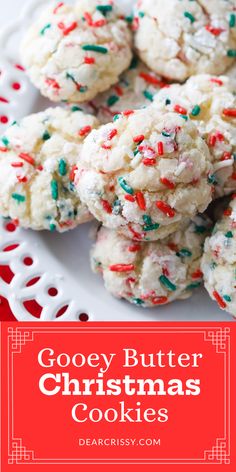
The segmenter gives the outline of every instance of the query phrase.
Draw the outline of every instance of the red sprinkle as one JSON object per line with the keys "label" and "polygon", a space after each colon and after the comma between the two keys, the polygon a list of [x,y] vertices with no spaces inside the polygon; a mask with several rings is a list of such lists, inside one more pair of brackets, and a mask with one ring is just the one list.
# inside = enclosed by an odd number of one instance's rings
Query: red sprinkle
{"label": "red sprinkle", "polygon": [[160,157],[161,156],[164,154],[164,146],[162,142],[158,142],[158,147],[157,145],[158,149],[158,153]]}
{"label": "red sprinkle", "polygon": [[12,88],[17,91],[20,90],[21,86],[20,83],[16,82],[12,83]]}
{"label": "red sprinkle", "polygon": [[78,169],[79,168],[75,165],[73,165],[70,172],[69,176],[69,180],[72,182],[74,181],[76,172]]}
{"label": "red sprinkle", "polygon": [[103,200],[103,198],[101,201],[103,208],[106,212],[106,213],[111,214],[112,212],[112,208],[110,204],[107,200]]}
{"label": "red sprinkle", "polygon": [[155,166],[156,164],[156,159],[154,158],[146,158],[142,160],[142,163],[146,166]]}
{"label": "red sprinkle", "polygon": [[225,30],[221,28],[216,28],[211,25],[206,25],[205,28],[207,31],[216,36],[218,36]]}
{"label": "red sprinkle", "polygon": [[187,110],[179,105],[178,104],[174,106],[174,111],[178,113],[183,115],[187,115]]}
{"label": "red sprinkle", "polygon": [[71,25],[63,30],[63,35],[66,36],[72,32],[72,31],[76,29],[78,24],[77,22],[73,22]]}
{"label": "red sprinkle", "polygon": [[7,116],[1,116],[0,119],[1,123],[5,124],[8,123],[9,120]]}
{"label": "red sprinkle", "polygon": [[26,176],[17,176],[17,180],[21,183],[26,183],[28,180]]}
{"label": "red sprinkle", "polygon": [[15,64],[15,68],[16,68],[21,71],[25,71],[25,69],[22,65],[18,64]]}
{"label": "red sprinkle", "polygon": [[118,96],[123,96],[124,93],[121,86],[118,85],[117,84],[114,88]]}
{"label": "red sprinkle", "polygon": [[219,85],[220,86],[224,85],[223,84],[223,81],[219,79],[215,78],[211,78],[210,81],[213,83],[215,83]]}
{"label": "red sprinkle", "polygon": [[133,138],[133,142],[138,143],[142,142],[145,138],[145,136],[143,135],[138,135]]}
{"label": "red sprinkle", "polygon": [[214,147],[216,143],[216,136],[214,135],[210,135],[208,141],[209,146]]}
{"label": "red sprinkle", "polygon": [[35,165],[35,161],[33,157],[26,153],[21,153],[20,152],[19,157],[24,160],[31,165]]}
{"label": "red sprinkle", "polygon": [[91,57],[85,56],[84,61],[85,64],[94,64],[96,62],[94,57]]}
{"label": "red sprinkle", "polygon": [[0,147],[0,152],[4,152],[4,153],[9,151],[8,148],[4,147]]}
{"label": "red sprinkle", "polygon": [[161,178],[160,180],[162,184],[166,186],[166,187],[170,189],[174,189],[175,188],[175,184],[168,179],[166,178]]}
{"label": "red sprinkle", "polygon": [[236,109],[231,108],[233,109],[228,108],[227,110],[227,108],[223,110],[223,114],[226,116],[231,117],[236,117]]}
{"label": "red sprinkle", "polygon": [[133,19],[132,26],[132,30],[135,31],[139,28],[139,19],[140,18],[136,17]]}
{"label": "red sprinkle", "polygon": [[233,172],[231,176],[231,179],[236,180],[236,172]]}
{"label": "red sprinkle", "polygon": [[232,156],[230,152],[224,152],[222,155],[220,160],[223,161],[231,159]]}
{"label": "red sprinkle", "polygon": [[224,309],[228,306],[227,305],[224,301],[220,295],[217,291],[213,291],[213,294],[212,294],[215,299],[220,307],[220,308]]}
{"label": "red sprinkle", "polygon": [[135,197],[136,195],[136,200],[138,205],[141,210],[145,211],[146,209],[146,204],[144,196],[142,192],[141,191],[137,191]]}
{"label": "red sprinkle", "polygon": [[139,244],[135,244],[128,247],[128,249],[129,252],[139,252],[137,251],[141,250],[141,245]]}
{"label": "red sprinkle", "polygon": [[108,140],[112,140],[118,133],[117,129],[114,129],[112,130],[108,133],[107,138]]}
{"label": "red sprinkle", "polygon": [[60,88],[60,86],[56,80],[52,78],[47,78],[45,81],[48,85],[54,88],[59,90]]}
{"label": "red sprinkle", "polygon": [[160,80],[153,76],[147,73],[142,72],[138,75],[142,78],[148,83],[154,85],[160,86],[163,83]]}
{"label": "red sprinkle", "polygon": [[5,103],[9,103],[9,101],[5,98],[1,96],[0,97],[0,102]]}
{"label": "red sprinkle", "polygon": [[58,10],[65,4],[62,2],[60,2],[55,8],[53,11],[53,14],[57,14]]}
{"label": "red sprinkle", "polygon": [[96,21],[92,23],[92,26],[95,27],[100,27],[104,26],[107,22],[105,19],[101,19],[101,20]]}
{"label": "red sprinkle", "polygon": [[164,296],[160,297],[156,297],[152,298],[152,302],[154,305],[158,305],[167,303],[168,302],[168,298]]}
{"label": "red sprinkle", "polygon": [[86,135],[90,133],[92,128],[90,127],[92,126],[87,125],[89,126],[86,126],[80,129],[79,133],[79,137],[80,135],[81,137]]}
{"label": "red sprinkle", "polygon": [[23,167],[23,162],[12,162],[11,165],[12,167],[17,168]]}
{"label": "red sprinkle", "polygon": [[84,15],[83,15],[89,26],[92,26],[93,22],[91,14],[87,12],[85,12]]}
{"label": "red sprinkle", "polygon": [[201,279],[203,276],[203,274],[201,270],[199,269],[197,269],[194,273],[193,272],[191,276],[192,278],[193,279]]}
{"label": "red sprinkle", "polygon": [[130,224],[128,227],[133,236],[136,240],[141,240],[143,239],[142,234],[139,233],[134,230]]}
{"label": "red sprinkle", "polygon": [[224,216],[230,216],[232,213],[232,209],[230,208],[227,209],[223,211]]}
{"label": "red sprinkle", "polygon": [[126,194],[124,198],[126,198],[124,199],[131,202],[135,202],[135,197],[131,195],[127,194]]}
{"label": "red sprinkle", "polygon": [[111,150],[111,146],[104,143],[104,145],[103,143],[101,147],[103,148],[101,149],[107,150]]}
{"label": "red sprinkle", "polygon": [[157,201],[156,204],[157,208],[169,217],[171,218],[175,216],[175,212],[169,205],[162,201]]}
{"label": "red sprinkle", "polygon": [[115,272],[130,272],[134,271],[135,267],[133,264],[115,264],[117,265],[112,265],[109,267],[110,271]]}
{"label": "red sprinkle", "polygon": [[124,111],[123,112],[124,117],[125,116],[129,116],[134,113],[134,110],[126,110]]}

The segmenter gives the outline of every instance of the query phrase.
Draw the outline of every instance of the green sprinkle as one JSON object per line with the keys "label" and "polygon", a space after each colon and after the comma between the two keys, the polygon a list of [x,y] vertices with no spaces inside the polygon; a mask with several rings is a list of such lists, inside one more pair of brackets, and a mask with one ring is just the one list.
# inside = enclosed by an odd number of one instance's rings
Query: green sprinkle
{"label": "green sprinkle", "polygon": [[50,231],[53,232],[56,230],[56,225],[53,223],[51,223],[49,227]]}
{"label": "green sprinkle", "polygon": [[230,28],[236,27],[235,26],[236,22],[236,18],[235,14],[231,14],[229,20],[229,24]]}
{"label": "green sprinkle", "polygon": [[100,5],[96,6],[96,9],[102,13],[102,14],[106,16],[107,13],[112,11],[113,7],[112,5]]}
{"label": "green sprinkle", "polygon": [[146,89],[143,93],[144,97],[152,102],[153,100],[153,94],[152,94],[147,90]]}
{"label": "green sprinkle", "polygon": [[115,95],[111,95],[108,99],[107,101],[107,105],[110,107],[114,105],[115,103],[119,101],[119,97]]}
{"label": "green sprinkle", "polygon": [[218,265],[214,262],[211,262],[210,266],[211,270],[214,270],[217,266]]}
{"label": "green sprinkle", "polygon": [[187,290],[191,290],[197,288],[201,286],[201,282],[196,282],[189,284],[186,288]]}
{"label": "green sprinkle", "polygon": [[164,131],[163,130],[161,134],[165,137],[169,137],[172,135]]}
{"label": "green sprinkle", "polygon": [[171,104],[171,100],[167,98],[165,102],[165,104],[166,106]]}
{"label": "green sprinkle", "polygon": [[178,115],[186,121],[188,121],[188,116],[186,115],[179,114],[181,115]]}
{"label": "green sprinkle", "polygon": [[139,11],[138,14],[139,17],[142,18],[145,16],[145,13],[141,11]]}
{"label": "green sprinkle", "polygon": [[77,105],[73,105],[71,108],[71,111],[74,112],[79,111],[83,111],[82,108],[78,107]]}
{"label": "green sprinkle", "polygon": [[230,302],[231,302],[231,297],[227,295],[224,295],[223,298],[225,301]]}
{"label": "green sprinkle", "polygon": [[86,92],[88,89],[88,87],[86,86],[79,85],[72,74],[68,72],[66,74],[66,78],[70,79],[76,86],[78,91],[82,93]]}
{"label": "green sprinkle", "polygon": [[59,199],[58,198],[58,184],[56,180],[52,180],[51,183],[51,190],[52,198],[55,200]]}
{"label": "green sprinkle", "polygon": [[41,36],[42,34],[43,36],[47,29],[49,29],[51,26],[50,22],[49,24],[45,25],[40,32]]}
{"label": "green sprinkle", "polygon": [[47,130],[46,130],[43,135],[42,138],[45,142],[46,141],[51,138],[51,136]]}
{"label": "green sprinkle", "polygon": [[127,193],[131,195],[135,194],[134,193],[134,190],[129,186],[123,177],[119,177],[118,180],[119,183],[122,189]]}
{"label": "green sprinkle", "polygon": [[137,68],[139,61],[137,57],[135,56],[134,56],[131,62],[129,69],[133,69]]}
{"label": "green sprinkle", "polygon": [[1,141],[2,139],[2,143],[6,146],[10,145],[9,144],[9,140],[6,138],[8,137],[2,136]]}
{"label": "green sprinkle", "polygon": [[62,176],[66,175],[67,171],[67,164],[65,160],[63,159],[62,158],[59,162],[59,174]]}
{"label": "green sprinkle", "polygon": [[236,49],[231,49],[227,51],[227,55],[228,57],[232,57],[235,58],[236,56]]}
{"label": "green sprinkle", "polygon": [[147,225],[143,227],[143,228],[145,232],[157,230],[160,226],[160,224],[156,223],[148,225]]}
{"label": "green sprinkle", "polygon": [[118,120],[121,116],[121,114],[116,114],[115,116],[114,114],[113,120],[114,122]]}
{"label": "green sprinkle", "polygon": [[217,179],[215,174],[212,174],[208,176],[208,183],[215,185],[217,184]]}
{"label": "green sprinkle", "polygon": [[136,148],[133,152],[134,156],[136,156],[139,152],[138,148]]}
{"label": "green sprinkle", "polygon": [[192,252],[185,248],[182,248],[176,255],[179,257],[190,257],[192,256]]}
{"label": "green sprinkle", "polygon": [[150,216],[148,215],[143,215],[143,220],[145,224],[149,226],[152,225],[152,220]]}
{"label": "green sprinkle", "polygon": [[126,16],[125,19],[127,23],[131,24],[133,22],[133,18],[134,18],[131,14],[130,16]]}
{"label": "green sprinkle", "polygon": [[144,301],[139,298],[133,298],[133,302],[137,305],[143,305],[144,303]]}
{"label": "green sprinkle", "polygon": [[195,105],[191,112],[191,115],[194,116],[198,116],[200,114],[201,110],[200,106],[199,105]]}
{"label": "green sprinkle", "polygon": [[26,197],[17,193],[14,193],[11,195],[13,199],[17,201],[19,203],[21,203],[25,201],[26,199]]}
{"label": "green sprinkle", "polygon": [[226,238],[233,238],[233,234],[232,231],[228,231],[225,235]]}
{"label": "green sprinkle", "polygon": [[87,45],[82,46],[82,49],[86,51],[90,51],[97,52],[102,54],[106,54],[108,53],[108,49],[102,46],[94,45],[87,44]]}
{"label": "green sprinkle", "polygon": [[169,290],[171,291],[175,291],[177,289],[176,285],[171,282],[165,275],[161,275],[159,278],[160,282]]}
{"label": "green sprinkle", "polygon": [[195,229],[195,233],[199,234],[203,234],[207,231],[206,230],[205,226],[200,226],[202,225],[197,226],[196,224]]}
{"label": "green sprinkle", "polygon": [[195,22],[195,18],[190,12],[186,11],[184,12],[184,16],[190,20],[192,24],[193,23]]}

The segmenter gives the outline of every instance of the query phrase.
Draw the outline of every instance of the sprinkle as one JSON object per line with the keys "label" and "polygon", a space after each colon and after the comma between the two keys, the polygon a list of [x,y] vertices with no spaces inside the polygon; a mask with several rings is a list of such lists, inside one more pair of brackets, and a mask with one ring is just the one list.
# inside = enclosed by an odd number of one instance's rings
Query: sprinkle
{"label": "sprinkle", "polygon": [[52,223],[51,223],[49,227],[50,231],[53,232],[56,230],[56,225]]}
{"label": "sprinkle", "polygon": [[76,165],[73,165],[70,172],[69,176],[69,180],[72,182],[74,181],[75,177],[75,175],[78,169]]}
{"label": "sprinkle", "polygon": [[142,72],[138,75],[142,78],[148,83],[153,85],[157,85],[157,86],[161,84],[161,81],[155,77],[150,74]]}
{"label": "sprinkle", "polygon": [[224,209],[223,214],[225,216],[231,216],[232,212],[232,210],[233,209],[229,208],[225,210]]}
{"label": "sprinkle", "polygon": [[59,90],[60,88],[60,86],[56,80],[52,78],[47,78],[45,81],[47,85],[51,86],[51,87],[56,89]]}
{"label": "sprinkle", "polygon": [[45,31],[51,27],[51,24],[50,23],[46,25],[41,29],[40,34],[43,35],[45,34],[43,33],[47,32]]}
{"label": "sprinkle", "polygon": [[159,210],[165,214],[170,218],[173,218],[175,215],[175,210],[172,209],[169,205],[164,202],[160,200],[156,202],[156,205]]}
{"label": "sprinkle", "polygon": [[233,238],[233,234],[232,231],[228,231],[225,235],[226,238]]}
{"label": "sprinkle", "polygon": [[235,14],[231,14],[229,20],[229,24],[230,28],[236,27],[235,26],[236,22],[236,18]]}
{"label": "sprinkle", "polygon": [[134,196],[128,194],[124,196],[125,200],[132,202],[135,202],[136,200]]}
{"label": "sprinkle", "polygon": [[131,15],[129,15],[125,17],[126,22],[130,24],[133,22],[134,17]]}
{"label": "sprinkle", "polygon": [[42,138],[44,141],[45,141],[51,138],[51,136],[47,130],[43,133]]}
{"label": "sprinkle", "polygon": [[201,270],[199,269],[198,269],[193,273],[191,275],[192,279],[201,279],[203,276],[203,274]]}
{"label": "sprinkle", "polygon": [[116,95],[111,95],[107,100],[107,104],[110,108],[112,106],[119,101],[119,97]]}
{"label": "sprinkle", "polygon": [[134,193],[134,190],[129,186],[123,177],[119,177],[118,180],[119,184],[124,191],[131,195],[135,194]]}
{"label": "sprinkle", "polygon": [[92,45],[89,44],[82,46],[82,49],[86,51],[93,51],[99,53],[104,54],[108,53],[108,49],[104,47],[96,45]]}
{"label": "sprinkle", "polygon": [[64,6],[64,3],[62,2],[60,2],[55,8],[53,11],[53,14],[57,14],[58,10],[63,6]]}
{"label": "sprinkle", "polygon": [[129,69],[136,69],[138,65],[138,61],[139,62],[137,57],[135,56],[134,56],[131,62]]}
{"label": "sprinkle", "polygon": [[154,97],[153,94],[152,94],[147,90],[146,89],[143,93],[144,97],[150,101],[152,102]]}
{"label": "sprinkle", "polygon": [[85,56],[84,61],[85,64],[94,64],[96,61],[94,57],[91,57]]}
{"label": "sprinkle", "polygon": [[162,133],[161,134],[165,137],[170,137],[171,135],[172,134],[165,132],[167,131],[162,131]]}
{"label": "sprinkle", "polygon": [[131,225],[128,225],[129,230],[132,234],[135,239],[138,240],[142,240],[142,234],[139,233],[134,230]]}
{"label": "sprinkle", "polygon": [[168,302],[168,298],[164,296],[160,297],[156,297],[152,298],[152,303],[155,305],[159,305],[164,304]]}
{"label": "sprinkle", "polygon": [[196,289],[197,288],[201,286],[201,282],[194,282],[190,284],[185,288],[188,290]]}
{"label": "sprinkle", "polygon": [[133,140],[134,143],[141,143],[145,138],[145,136],[143,135],[138,135],[134,137]]}
{"label": "sprinkle", "polygon": [[200,114],[201,110],[200,106],[199,105],[195,105],[191,112],[191,115],[194,116],[198,116]]}
{"label": "sprinkle", "polygon": [[11,165],[13,168],[19,168],[23,167],[23,162],[12,162]]}
{"label": "sprinkle", "polygon": [[157,149],[158,147],[158,155],[161,156],[164,154],[164,147],[163,142],[158,142]]}
{"label": "sprinkle", "polygon": [[223,114],[228,117],[234,117],[235,119],[236,115],[236,109],[230,108],[232,109],[228,108],[226,108],[223,110]]}
{"label": "sprinkle", "polygon": [[137,305],[141,305],[144,304],[144,301],[138,298],[133,298],[133,302]]}
{"label": "sprinkle", "polygon": [[225,30],[221,28],[216,28],[211,25],[206,25],[205,28],[206,30],[215,36],[218,36]]}
{"label": "sprinkle", "polygon": [[1,140],[5,146],[8,146],[9,144],[9,140],[6,138],[8,137],[2,136]]}
{"label": "sprinkle", "polygon": [[146,158],[142,160],[142,163],[146,166],[155,166],[156,164],[156,159],[154,158]]}
{"label": "sprinkle", "polygon": [[217,179],[215,174],[209,174],[208,177],[208,183],[215,185],[217,184]]}
{"label": "sprinkle", "polygon": [[156,230],[161,226],[157,223],[155,223],[153,224],[144,226],[143,230],[144,228],[144,232],[145,231],[147,232]]}
{"label": "sprinkle", "polygon": [[72,31],[76,29],[78,25],[77,22],[74,22],[66,28],[64,24],[65,23],[60,22],[58,25],[59,28],[63,31],[63,35],[65,36],[69,35]]}
{"label": "sprinkle", "polygon": [[78,135],[82,137],[90,133],[92,129],[92,127],[88,125],[89,126],[86,126],[80,129],[79,133],[80,134]]}
{"label": "sprinkle", "polygon": [[17,193],[14,193],[11,195],[13,199],[14,199],[19,203],[24,202],[26,199],[26,197]]}
{"label": "sprinkle", "polygon": [[103,208],[104,209],[106,213],[111,214],[112,212],[112,208],[110,204],[107,200],[102,199],[101,201]]}
{"label": "sprinkle", "polygon": [[116,114],[115,116],[114,114],[113,120],[114,122],[118,120],[121,116],[121,114]]}
{"label": "sprinkle", "polygon": [[227,306],[223,299],[222,299],[220,295],[217,291],[213,291],[213,294],[212,294],[215,299],[220,307],[220,308],[225,309]]}
{"label": "sprinkle", "polygon": [[58,198],[58,184],[56,180],[52,180],[51,183],[51,192],[53,200],[57,200]]}
{"label": "sprinkle", "polygon": [[182,248],[177,254],[178,257],[190,257],[192,256],[192,252],[185,248]]}
{"label": "sprinkle", "polygon": [[133,264],[115,264],[117,265],[112,265],[109,267],[110,271],[115,272],[130,272],[134,271],[135,267]]}
{"label": "sprinkle", "polygon": [[129,252],[137,252],[141,250],[141,245],[139,244],[136,244],[129,246],[128,249]]}
{"label": "sprinkle", "polygon": [[21,153],[20,152],[19,157],[24,160],[31,165],[35,165],[35,161],[33,157],[26,153]]}
{"label": "sprinkle", "polygon": [[136,200],[139,207],[142,211],[145,211],[146,209],[146,204],[144,196],[142,192],[141,191],[137,191],[139,192],[136,192],[135,197],[136,195]]}
{"label": "sprinkle", "polygon": [[217,78],[211,78],[210,81],[211,82],[216,84],[220,86],[224,85],[223,84],[223,81]]}
{"label": "sprinkle", "polygon": [[17,175],[16,177],[17,177],[18,182],[22,183],[26,183],[28,180],[26,176],[21,176]]}
{"label": "sprinkle", "polygon": [[124,117],[125,116],[129,116],[133,114],[134,112],[134,110],[129,109],[124,111],[123,112]]}
{"label": "sprinkle", "polygon": [[230,152],[226,152],[226,150],[222,155],[220,159],[222,161],[228,160],[231,159],[232,155]]}
{"label": "sprinkle", "polygon": [[185,10],[184,15],[185,17],[189,19],[191,23],[195,22],[195,18],[190,12],[186,11]]}
{"label": "sprinkle", "polygon": [[159,278],[160,282],[169,290],[171,291],[175,291],[177,289],[176,285],[173,284],[165,275],[161,275]]}
{"label": "sprinkle", "polygon": [[114,88],[119,96],[123,96],[124,94],[124,93],[121,86],[117,85],[115,86],[114,87]]}
{"label": "sprinkle", "polygon": [[74,105],[71,107],[71,111],[74,112],[78,111],[82,111],[82,108],[78,107],[80,106]]}
{"label": "sprinkle", "polygon": [[174,111],[182,115],[187,115],[187,110],[179,105],[177,103],[174,107]]}
{"label": "sprinkle", "polygon": [[65,160],[63,159],[62,158],[59,162],[59,174],[62,176],[66,175],[67,171],[67,164]]}
{"label": "sprinkle", "polygon": [[230,302],[232,301],[230,296],[226,295],[224,295],[223,298],[225,301]]}
{"label": "sprinkle", "polygon": [[9,151],[10,150],[6,147],[0,147],[0,152],[4,152],[5,153]]}
{"label": "sprinkle", "polygon": [[107,138],[108,140],[112,140],[118,133],[117,129],[113,129],[108,133]]}
{"label": "sprinkle", "polygon": [[236,49],[231,49],[227,51],[227,55],[228,57],[232,57],[235,58],[236,56]]}
{"label": "sprinkle", "polygon": [[107,13],[112,11],[113,7],[112,5],[100,5],[96,6],[96,9],[102,13],[102,14],[106,15]]}
{"label": "sprinkle", "polygon": [[175,184],[168,179],[166,178],[161,178],[160,180],[162,184],[166,186],[166,187],[170,189],[174,189],[175,188]]}
{"label": "sprinkle", "polygon": [[166,107],[167,106],[171,104],[171,100],[167,98],[165,102]]}
{"label": "sprinkle", "polygon": [[76,85],[76,89],[80,92],[83,93],[87,91],[88,87],[86,86],[84,86],[78,83],[75,79],[73,75],[67,72],[66,75],[67,78],[71,80],[72,80],[72,82]]}
{"label": "sprinkle", "polygon": [[152,220],[150,216],[148,215],[143,215],[143,220],[145,224],[149,226],[152,225]]}

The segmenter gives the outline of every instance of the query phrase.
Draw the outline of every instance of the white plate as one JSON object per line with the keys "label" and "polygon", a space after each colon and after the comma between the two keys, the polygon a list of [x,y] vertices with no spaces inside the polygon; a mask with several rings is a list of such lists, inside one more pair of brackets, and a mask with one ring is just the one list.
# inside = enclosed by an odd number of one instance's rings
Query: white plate
{"label": "white plate", "polygon": [[[123,301],[112,298],[104,289],[102,279],[92,273],[89,266],[89,252],[92,242],[89,236],[91,224],[85,225],[62,235],[53,233],[25,231],[18,228],[11,232],[7,221],[0,219],[0,265],[7,264],[15,275],[10,284],[0,280],[0,294],[8,299],[12,312],[18,320],[32,321],[37,319],[28,312],[23,303],[29,300],[35,300],[43,308],[39,320],[79,320],[80,313],[87,313],[90,320],[97,321],[113,320],[140,321],[169,321],[192,320],[233,321],[232,317],[218,309],[216,303],[211,301],[204,289],[197,290],[189,300],[176,303],[154,309],[142,309]],[[17,47],[23,31],[31,21],[37,10],[46,4],[49,0],[33,0],[28,3],[22,13],[15,22],[4,28],[0,37],[0,113],[0,117],[6,116],[10,122],[32,112],[39,111],[50,105],[48,101],[40,97],[23,72],[16,67],[20,62]],[[133,1],[126,0],[118,0],[128,13]],[[69,306],[63,315],[56,318],[57,311],[64,306]],[[57,289],[57,295],[52,297],[47,291],[52,287]],[[9,251],[3,250],[12,244],[20,244],[16,249]],[[25,285],[36,277],[41,277],[36,284],[29,286]],[[21,84],[20,90],[16,91],[11,86],[16,82]],[[0,132],[4,131],[6,124],[0,122]],[[26,262],[32,262],[32,265],[25,265],[24,261],[27,256]],[[4,97],[9,103],[3,102]],[[55,290],[50,292],[55,295]]]}

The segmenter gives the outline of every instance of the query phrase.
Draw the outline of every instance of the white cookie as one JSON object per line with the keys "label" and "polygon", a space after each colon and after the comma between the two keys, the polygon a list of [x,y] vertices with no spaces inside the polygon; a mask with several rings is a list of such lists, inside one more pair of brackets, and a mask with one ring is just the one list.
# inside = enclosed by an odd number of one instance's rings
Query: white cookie
{"label": "white cookie", "polygon": [[5,217],[10,217],[18,220],[21,226],[38,230],[45,229],[63,231],[74,228],[79,224],[89,220],[91,216],[86,206],[82,204],[78,196],[73,183],[74,173],[77,168],[83,141],[92,128],[98,126],[98,120],[93,116],[84,114],[80,111],[72,111],[57,107],[48,109],[43,112],[26,117],[20,122],[12,125],[1,138],[0,157],[0,214]]}
{"label": "white cookie", "polygon": [[34,85],[39,88],[42,94],[54,101],[84,102],[93,98],[100,92],[107,90],[111,85],[117,82],[120,74],[129,66],[131,59],[131,36],[126,22],[119,18],[119,14],[111,1],[107,2],[103,0],[79,0],[74,6],[66,5],[62,3],[51,5],[43,12],[39,18],[30,28],[26,34],[21,47],[21,52],[23,63]]}
{"label": "white cookie", "polygon": [[98,231],[97,240],[91,252],[91,263],[93,271],[102,274],[106,289],[118,298],[123,298],[142,307],[154,307],[168,303],[178,299],[188,298],[192,294],[192,290],[200,286],[202,279],[202,273],[200,269],[200,262],[203,243],[209,228],[209,221],[198,215],[194,221],[185,225],[177,232],[162,241],[143,243],[135,243],[114,231],[103,227]]}
{"label": "white cookie", "polygon": [[181,85],[175,84],[160,91],[155,97],[155,105],[160,110],[174,111],[177,113],[183,113],[191,118],[197,126],[201,136],[208,143],[212,157],[213,167],[212,182],[215,187],[215,197],[217,197],[229,194],[236,190],[236,97],[235,93],[236,89],[236,81],[224,76],[217,77],[208,75],[198,75],[190,78],[185,84]]}
{"label": "white cookie", "polygon": [[211,170],[209,149],[200,137],[196,127],[191,121],[173,113],[161,113],[152,106],[141,110],[125,112],[116,116],[114,122],[103,126],[91,133],[85,141],[81,156],[81,169],[76,175],[75,180],[81,200],[86,204],[93,215],[107,227],[118,230],[128,237],[144,241],[161,239],[176,231],[185,218],[191,218],[198,212],[203,212],[211,200],[212,188],[208,181],[208,174]]}
{"label": "white cookie", "polygon": [[212,236],[208,238],[205,243],[204,253],[201,266],[204,276],[205,286],[211,298],[217,301],[220,308],[236,316],[236,238],[236,200],[233,199],[228,209],[225,210],[223,218],[216,224]]}
{"label": "white cookie", "polygon": [[97,96],[92,103],[96,111],[96,115],[101,123],[107,123],[111,121],[115,115],[129,109],[136,109],[143,108],[151,104],[155,95],[160,89],[167,84],[158,76],[147,68],[144,64],[135,57],[134,58],[129,69],[123,73],[118,83],[112,87],[109,91]]}
{"label": "white cookie", "polygon": [[231,0],[212,1],[190,0],[166,0],[139,0],[136,5],[133,26],[135,30],[135,46],[139,55],[149,68],[161,75],[170,79],[182,82],[192,75],[200,73],[221,74],[232,64],[236,56],[236,22],[235,1]]}

